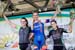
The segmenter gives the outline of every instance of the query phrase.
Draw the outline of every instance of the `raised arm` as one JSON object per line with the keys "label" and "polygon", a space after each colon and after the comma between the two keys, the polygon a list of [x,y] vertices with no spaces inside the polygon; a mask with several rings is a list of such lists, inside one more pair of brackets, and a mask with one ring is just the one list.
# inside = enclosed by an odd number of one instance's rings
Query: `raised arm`
{"label": "raised arm", "polygon": [[13,23],[9,20],[8,19],[4,14],[3,16],[5,20],[11,27],[16,28],[16,24]]}
{"label": "raised arm", "polygon": [[69,29],[68,32],[71,33],[72,31],[72,26],[74,19],[72,18],[71,17],[69,25]]}
{"label": "raised arm", "polygon": [[54,11],[54,14],[51,18],[51,20],[55,20],[57,17],[58,11]]}

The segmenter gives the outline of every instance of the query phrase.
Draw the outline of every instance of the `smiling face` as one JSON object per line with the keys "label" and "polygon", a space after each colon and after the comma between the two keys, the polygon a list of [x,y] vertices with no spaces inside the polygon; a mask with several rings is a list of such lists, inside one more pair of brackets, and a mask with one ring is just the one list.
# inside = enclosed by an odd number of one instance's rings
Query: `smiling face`
{"label": "smiling face", "polygon": [[20,23],[21,21],[21,25],[22,27],[26,26],[27,23],[25,19],[21,19]]}
{"label": "smiling face", "polygon": [[55,21],[51,21],[51,25],[53,29],[57,29],[57,22]]}
{"label": "smiling face", "polygon": [[57,26],[58,25],[54,22],[51,22],[51,26],[55,29]]}
{"label": "smiling face", "polygon": [[34,21],[38,21],[39,19],[38,13],[36,12],[34,13],[33,14],[33,19]]}

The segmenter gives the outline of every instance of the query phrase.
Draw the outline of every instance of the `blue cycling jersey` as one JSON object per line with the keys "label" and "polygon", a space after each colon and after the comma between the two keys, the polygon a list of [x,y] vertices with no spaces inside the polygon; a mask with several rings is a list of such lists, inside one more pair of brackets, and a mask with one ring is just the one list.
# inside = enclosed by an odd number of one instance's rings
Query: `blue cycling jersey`
{"label": "blue cycling jersey", "polygon": [[33,28],[34,38],[34,45],[36,45],[38,47],[37,50],[40,50],[45,43],[45,39],[44,30],[44,24],[40,22],[37,22],[33,24]]}
{"label": "blue cycling jersey", "polygon": [[40,37],[38,36],[42,37],[40,36],[44,37],[44,24],[39,22],[37,22],[33,24],[33,29],[34,37]]}

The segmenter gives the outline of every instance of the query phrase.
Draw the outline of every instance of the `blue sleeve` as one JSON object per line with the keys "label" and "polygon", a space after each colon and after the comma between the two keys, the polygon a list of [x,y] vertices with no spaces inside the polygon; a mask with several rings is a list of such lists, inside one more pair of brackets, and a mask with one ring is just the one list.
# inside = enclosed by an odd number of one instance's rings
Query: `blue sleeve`
{"label": "blue sleeve", "polygon": [[42,31],[44,34],[44,24],[42,22]]}
{"label": "blue sleeve", "polygon": [[42,23],[42,31],[45,38],[46,39],[44,31],[44,23]]}

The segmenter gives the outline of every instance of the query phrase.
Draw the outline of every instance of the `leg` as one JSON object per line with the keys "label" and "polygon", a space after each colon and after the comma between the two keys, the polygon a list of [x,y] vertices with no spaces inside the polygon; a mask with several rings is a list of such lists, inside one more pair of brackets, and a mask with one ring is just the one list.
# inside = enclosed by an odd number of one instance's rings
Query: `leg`
{"label": "leg", "polygon": [[39,44],[37,40],[38,39],[34,39],[34,43],[35,47],[34,45],[34,50],[41,50],[39,48]]}
{"label": "leg", "polygon": [[65,46],[63,46],[63,50],[67,50]]}
{"label": "leg", "polygon": [[54,46],[53,50],[63,50],[64,49],[63,46]]}
{"label": "leg", "polygon": [[45,44],[45,40],[42,40],[40,47],[41,47],[41,50],[47,50],[47,46]]}
{"label": "leg", "polygon": [[28,47],[28,43],[27,43],[22,46],[24,46],[23,49],[26,50]]}
{"label": "leg", "polygon": [[33,44],[28,44],[28,48],[27,46],[26,50],[32,50],[31,45]]}
{"label": "leg", "polygon": [[26,44],[20,44],[19,46],[20,50],[26,50],[28,46],[27,42]]}
{"label": "leg", "polygon": [[20,50],[24,50],[23,47],[22,43],[21,45],[19,45]]}
{"label": "leg", "polygon": [[41,50],[47,50],[47,46],[45,45],[44,45]]}
{"label": "leg", "polygon": [[41,50],[36,46],[34,46],[34,50]]}

